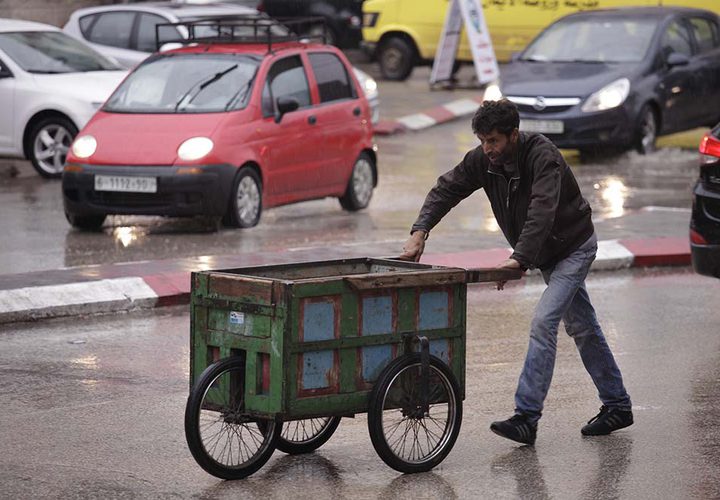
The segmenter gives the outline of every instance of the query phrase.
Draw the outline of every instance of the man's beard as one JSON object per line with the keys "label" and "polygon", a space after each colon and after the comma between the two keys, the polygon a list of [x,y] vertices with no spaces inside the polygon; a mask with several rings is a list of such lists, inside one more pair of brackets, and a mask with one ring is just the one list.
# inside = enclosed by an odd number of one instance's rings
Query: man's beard
{"label": "man's beard", "polygon": [[488,155],[490,162],[494,165],[503,165],[510,162],[512,158],[512,150],[508,146],[502,153],[494,157]]}

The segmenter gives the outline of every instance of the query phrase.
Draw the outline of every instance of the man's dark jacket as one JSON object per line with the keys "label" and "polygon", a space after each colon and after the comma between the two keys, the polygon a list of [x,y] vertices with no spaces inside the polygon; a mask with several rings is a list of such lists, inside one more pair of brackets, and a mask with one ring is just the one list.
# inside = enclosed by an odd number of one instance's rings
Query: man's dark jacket
{"label": "man's dark jacket", "polygon": [[438,179],[436,186],[430,191],[412,229],[430,231],[455,205],[478,189],[483,188],[486,192],[497,222],[514,251],[511,257],[527,269],[551,267],[581,246],[594,232],[589,204],[582,196],[574,176],[558,150],[547,138],[541,135],[520,132],[514,171],[509,182],[505,176],[502,165],[492,165],[480,146],[468,152],[461,163]]}

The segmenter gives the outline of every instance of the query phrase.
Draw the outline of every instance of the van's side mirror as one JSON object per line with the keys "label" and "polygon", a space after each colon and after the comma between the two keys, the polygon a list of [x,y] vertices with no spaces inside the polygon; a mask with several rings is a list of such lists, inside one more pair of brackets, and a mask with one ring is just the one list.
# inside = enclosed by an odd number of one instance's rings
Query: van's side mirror
{"label": "van's side mirror", "polygon": [[677,52],[673,52],[668,55],[666,60],[667,64],[670,68],[677,66],[684,66],[688,65],[690,61],[689,57],[683,54]]}
{"label": "van's side mirror", "polygon": [[289,97],[279,97],[276,102],[278,111],[275,118],[276,123],[279,123],[284,115],[287,113],[293,112],[299,108],[299,102],[297,99]]}

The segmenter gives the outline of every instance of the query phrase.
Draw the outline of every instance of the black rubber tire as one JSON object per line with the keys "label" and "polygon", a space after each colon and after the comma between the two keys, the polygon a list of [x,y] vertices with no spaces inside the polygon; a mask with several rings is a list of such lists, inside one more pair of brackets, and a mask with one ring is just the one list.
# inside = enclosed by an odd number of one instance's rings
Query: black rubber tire
{"label": "black rubber tire", "polygon": [[[248,228],[253,227],[258,224],[262,213],[262,184],[259,176],[256,171],[250,167],[243,167],[237,173],[234,180],[227,212],[223,218],[223,222],[229,226],[243,228]],[[238,190],[247,188],[253,190],[248,183],[254,183],[254,189],[256,190],[257,200],[252,200],[253,205],[257,201],[257,211],[243,212],[243,208],[240,205],[239,195]]]}
{"label": "black rubber tire", "polygon": [[[38,121],[32,128],[29,135],[28,154],[28,158],[38,173],[45,178],[60,178],[62,174],[65,158],[72,142],[78,133],[78,130],[72,121],[62,116],[51,116]],[[39,135],[43,130],[57,128],[63,128],[67,132],[66,140],[62,140],[64,153],[59,152],[57,153],[62,159],[55,168],[49,169],[42,160],[38,159],[35,150],[35,145]]]}
{"label": "black rubber tire", "polygon": [[[341,420],[341,417],[326,417],[293,421],[283,422],[278,440],[276,444],[277,449],[291,455],[309,453],[317,449],[328,441],[337,428]],[[301,426],[306,431],[308,423],[311,427],[312,435],[301,438],[298,434]],[[315,422],[323,419],[322,423]],[[319,427],[314,426],[319,423]]]}
{"label": "black rubber tire", "polygon": [[638,122],[636,130],[636,137],[634,146],[638,153],[645,155],[656,151],[656,143],[658,131],[658,118],[656,112],[650,104],[645,104],[642,108],[638,116]]}
{"label": "black rubber tire", "polygon": [[[421,362],[420,354],[415,353],[396,358],[383,370],[370,395],[368,415],[368,427],[371,440],[376,452],[387,465],[400,472],[407,473],[427,472],[441,463],[451,450],[459,434],[462,418],[462,402],[460,388],[454,375],[446,364],[436,356],[430,356],[430,377],[431,399],[440,402],[431,405],[431,411],[443,402],[443,396],[447,396],[447,421],[443,427],[438,425],[434,419],[423,417],[407,417],[406,413],[410,411],[418,412],[419,402],[418,393],[419,389]],[[430,422],[442,432],[436,444],[428,446],[428,452],[414,461],[397,455],[388,442],[383,425],[385,413],[386,397],[390,392],[395,397],[402,396],[402,421],[394,428],[396,432],[402,422],[419,421],[414,430],[418,452],[422,454],[423,439],[417,440],[417,432],[425,428],[425,439],[429,440],[440,432],[430,433],[427,429],[426,422]],[[400,408],[390,403],[389,411],[398,412]],[[406,372],[406,380],[400,380],[402,373]],[[408,436],[407,432],[399,431],[402,436]],[[400,386],[396,388],[395,384],[399,381]],[[408,383],[412,385],[408,391]],[[416,449],[414,444],[411,451]]]}
{"label": "black rubber tire", "polygon": [[[240,357],[231,357],[214,363],[204,370],[191,390],[185,412],[185,433],[188,446],[197,463],[208,473],[219,478],[232,480],[245,478],[260,469],[269,459],[274,452],[280,429],[279,424],[271,420],[254,420],[243,413],[245,361]],[[213,412],[218,414],[215,423],[221,423],[221,429],[213,437],[217,448],[220,433],[224,431],[238,442],[240,457],[249,445],[259,444],[258,449],[244,461],[231,465],[219,461],[206,449],[202,434],[211,426],[207,422],[201,427],[200,419],[206,394],[213,384],[224,376],[233,377],[228,381],[230,388],[227,404],[210,403],[216,407],[220,406],[224,410]],[[253,434],[253,440],[243,440],[243,431]],[[232,459],[232,440],[230,440],[230,459]],[[227,447],[227,443],[222,449],[223,455]],[[237,421],[231,422],[231,418]]]}
{"label": "black rubber tire", "polygon": [[106,215],[95,215],[83,216],[73,215],[65,212],[66,220],[75,228],[85,231],[98,231],[101,227],[106,219]]}
{"label": "black rubber tire", "polygon": [[366,208],[371,200],[375,184],[376,166],[369,154],[363,151],[359,156],[354,165],[344,194],[338,199],[342,208],[348,211],[357,211]]}
{"label": "black rubber tire", "polygon": [[407,40],[401,37],[393,36],[383,41],[378,50],[377,57],[383,78],[395,81],[403,81],[409,77],[415,65],[415,47]]}

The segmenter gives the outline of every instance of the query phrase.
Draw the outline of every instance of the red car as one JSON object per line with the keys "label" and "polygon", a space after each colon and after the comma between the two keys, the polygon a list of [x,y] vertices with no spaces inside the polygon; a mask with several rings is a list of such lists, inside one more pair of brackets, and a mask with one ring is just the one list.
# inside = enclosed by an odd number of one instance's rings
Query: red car
{"label": "red car", "polygon": [[[264,32],[259,38],[237,37],[203,41],[151,56],[131,73],[77,137],[68,155],[62,183],[65,212],[70,225],[83,229],[98,229],[109,214],[184,216],[202,215],[221,216],[228,225],[246,228],[256,225],[264,208],[324,197],[337,197],[344,209],[353,211],[367,207],[378,178],[369,105],[346,57],[331,45],[294,40]],[[229,28],[222,25],[215,32],[227,33]]]}

